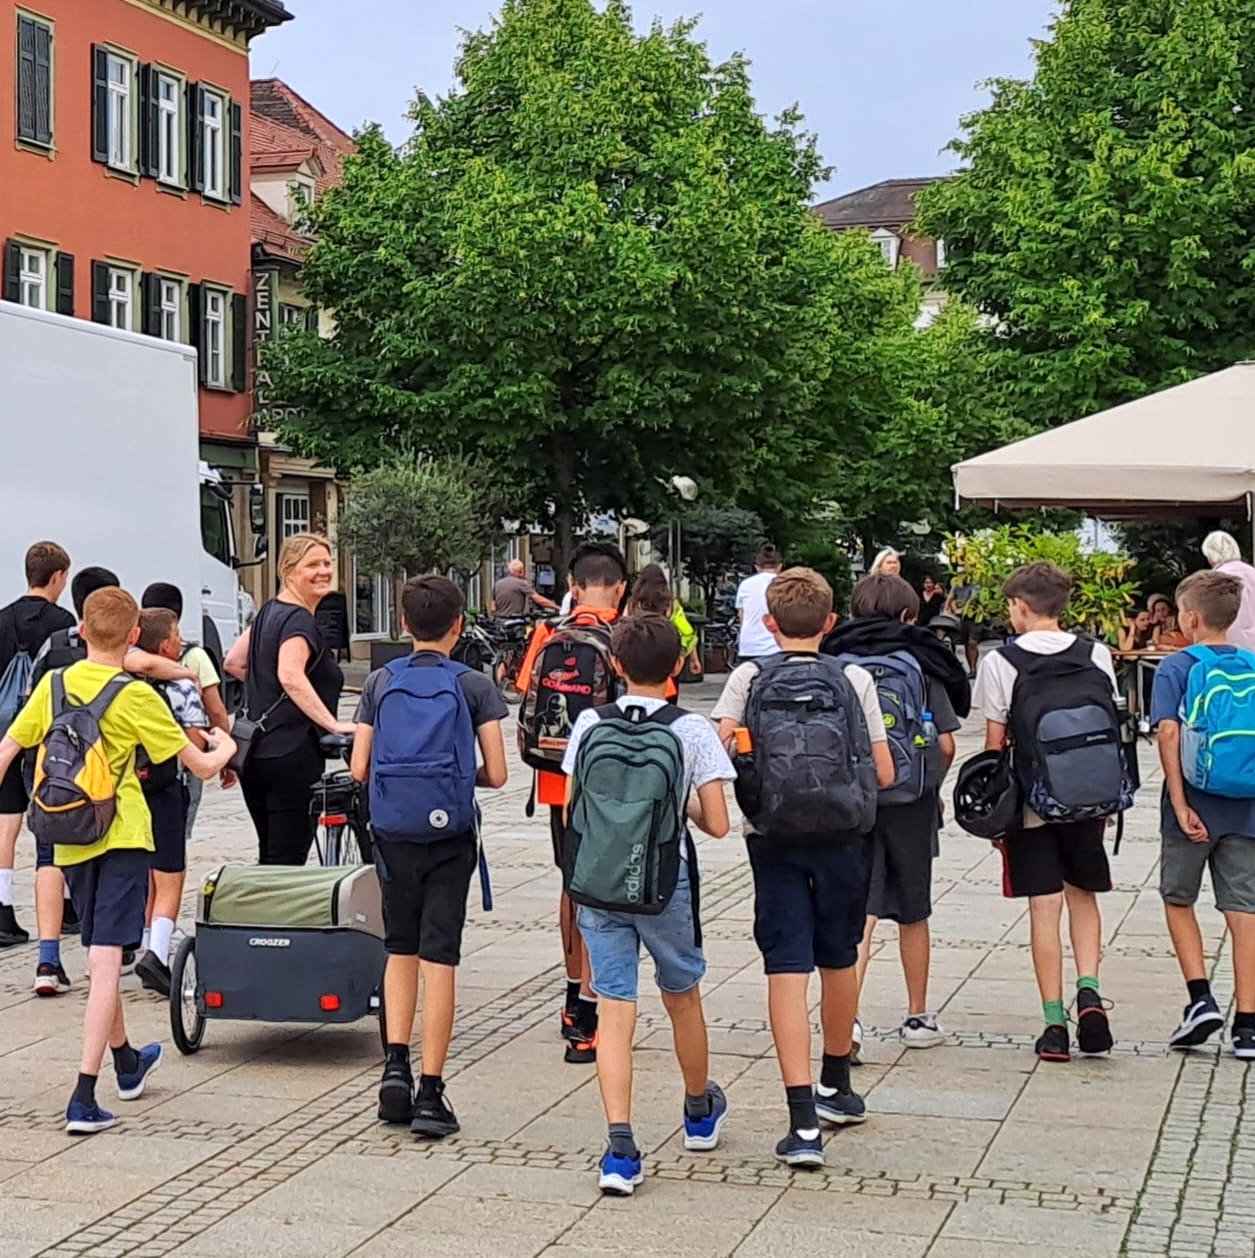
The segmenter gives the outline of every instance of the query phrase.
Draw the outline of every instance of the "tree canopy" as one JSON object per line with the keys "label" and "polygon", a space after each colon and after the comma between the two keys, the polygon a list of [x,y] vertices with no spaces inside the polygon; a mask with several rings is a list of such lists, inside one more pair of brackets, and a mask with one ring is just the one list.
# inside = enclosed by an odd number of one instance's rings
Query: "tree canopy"
{"label": "tree canopy", "polygon": [[816,495],[815,464],[849,432],[880,412],[898,385],[886,359],[888,335],[909,326],[917,299],[911,283],[887,270],[865,238],[827,233],[807,208],[823,163],[794,110],[769,125],[756,113],[745,59],[714,64],[687,21],[637,34],[624,0],[508,0],[489,30],[466,36],[450,96],[415,101],[413,138],[398,153],[372,128],[346,164],[344,183],[312,210],[318,238],[303,276],[309,296],[337,314],[333,338],[286,337],[271,351],[276,383],[300,413],[283,434],[300,451],[341,467],[371,466],[401,442],[430,453],[472,452],[490,461],[515,492],[514,515],[554,527],[560,553],[569,553],[573,526],[587,511],[663,514],[662,480],[679,473],[699,479],[704,500],[733,502],[749,486],[787,511],[805,511]]}
{"label": "tree canopy", "polygon": [[919,225],[947,245],[946,287],[990,318],[985,336],[1013,415],[1039,428],[1070,420],[1251,356],[1255,333],[1250,313],[1255,292],[1255,8],[1246,0],[1065,0],[1049,39],[1038,45],[1033,80],[994,80],[991,107],[963,119],[964,135],[952,146],[966,166],[955,178],[932,186],[920,198]]}

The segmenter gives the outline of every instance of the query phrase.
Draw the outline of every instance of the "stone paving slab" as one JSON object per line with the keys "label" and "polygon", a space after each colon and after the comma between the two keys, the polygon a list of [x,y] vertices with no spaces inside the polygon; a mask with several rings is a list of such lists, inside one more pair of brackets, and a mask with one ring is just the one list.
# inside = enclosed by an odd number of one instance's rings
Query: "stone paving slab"
{"label": "stone paving slab", "polygon": [[[374,1120],[380,1048],[373,1024],[328,1028],[212,1023],[199,1055],[169,1058],[142,1103],[123,1107],[121,1128],[83,1143],[60,1133],[59,1119],[76,1061],[84,992],[82,951],[70,940],[64,952],[75,990],[55,1002],[32,998],[33,947],[0,952],[0,1254],[5,1258],[298,1256],[457,1254],[495,1258],[626,1253],[760,1256],[818,1252],[853,1258],[1014,1258],[1047,1244],[1084,1258],[1130,1253],[1255,1257],[1255,1118],[1247,1119],[1247,1069],[1213,1048],[1184,1058],[1168,1055],[1165,1040],[1179,1013],[1182,986],[1162,922],[1157,886],[1157,770],[1147,753],[1145,783],[1113,871],[1117,889],[1104,900],[1104,985],[1119,1042],[1111,1058],[1042,1067],[1031,1052],[1041,1022],[1028,949],[1025,905],[1002,899],[998,854],[947,825],[936,869],[932,997],[949,1037],[940,1049],[908,1052],[896,1040],[904,999],[893,924],[879,928],[863,1011],[867,1037],[858,1085],[868,1098],[870,1122],[830,1138],[825,1169],[793,1174],[770,1156],[786,1120],[752,929],[752,883],[740,840],[700,842],[709,969],[704,991],[715,1073],[734,1105],[720,1150],[689,1154],[679,1140],[681,1087],[648,962],[643,967],[635,1118],[650,1177],[632,1202],[601,1200],[594,1173],[605,1135],[593,1070],[564,1065],[556,1021],[562,981],[547,823],[524,818],[527,784],[516,760],[509,789],[483,798],[497,909],[485,916],[473,891],[461,977],[459,1022],[447,1075],[463,1133],[433,1146]],[[237,793],[208,790],[190,855],[194,875],[226,860],[252,860],[256,844]],[[125,979],[132,1039],[169,1038],[165,1006]],[[1205,945],[1222,997],[1232,989],[1223,920],[1208,907],[1201,912]],[[18,913],[31,922],[31,845],[19,851]],[[708,709],[717,689],[707,684],[685,693],[686,706]],[[960,734],[960,756],[980,747],[974,721]],[[195,879],[185,899],[184,925],[190,928]]]}

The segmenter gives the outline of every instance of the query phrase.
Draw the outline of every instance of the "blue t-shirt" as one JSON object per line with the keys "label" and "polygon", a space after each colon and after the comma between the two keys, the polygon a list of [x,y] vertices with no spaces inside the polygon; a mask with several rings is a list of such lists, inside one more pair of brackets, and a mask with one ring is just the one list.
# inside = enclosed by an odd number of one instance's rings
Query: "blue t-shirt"
{"label": "blue t-shirt", "polygon": [[[1237,834],[1255,837],[1255,799],[1234,799],[1208,794],[1197,789],[1187,781],[1185,787],[1187,801],[1203,822],[1212,837]],[[1156,672],[1151,701],[1151,720],[1154,725],[1165,719],[1178,720],[1190,673],[1197,660],[1185,650],[1165,658]],[[1161,831],[1172,837],[1185,837],[1178,824],[1165,785],[1161,799]],[[1210,647],[1217,652],[1230,653],[1236,649],[1231,646]]]}

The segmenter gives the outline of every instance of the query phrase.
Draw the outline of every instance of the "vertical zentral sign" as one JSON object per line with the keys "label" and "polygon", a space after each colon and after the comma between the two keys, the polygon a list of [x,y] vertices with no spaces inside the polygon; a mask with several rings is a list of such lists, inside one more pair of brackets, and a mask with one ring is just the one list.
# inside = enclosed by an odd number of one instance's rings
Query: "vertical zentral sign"
{"label": "vertical zentral sign", "polygon": [[273,338],[277,319],[278,271],[274,268],[254,270],[254,418],[258,428],[265,428],[270,409],[275,405],[273,385],[265,360],[266,343]]}

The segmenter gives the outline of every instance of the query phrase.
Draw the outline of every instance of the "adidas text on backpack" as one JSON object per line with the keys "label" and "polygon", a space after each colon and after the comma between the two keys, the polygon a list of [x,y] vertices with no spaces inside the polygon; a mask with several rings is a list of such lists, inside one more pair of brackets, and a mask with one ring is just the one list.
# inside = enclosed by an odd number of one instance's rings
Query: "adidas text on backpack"
{"label": "adidas text on backpack", "polygon": [[565,845],[564,886],[572,901],[595,909],[651,916],[664,912],[674,893],[679,876],[681,843],[689,844],[690,882],[696,888],[696,864],[685,819],[687,794],[683,746],[671,726],[687,714],[669,703],[648,716],[642,707],[630,707],[626,713],[614,704],[597,708],[598,719],[581,738],[572,781],[570,815]]}
{"label": "adidas text on backpack", "polygon": [[758,834],[779,841],[822,840],[849,833],[867,833],[875,823],[878,789],[870,739],[861,703],[837,659],[808,653],[789,653],[762,658],[747,702],[746,723],[753,743],[750,753],[737,757],[736,800]]}
{"label": "adidas text on backpack", "polygon": [[596,616],[577,613],[562,620],[538,654],[518,717],[519,751],[524,762],[534,770],[560,772],[574,723],[583,711],[612,703],[623,690],[611,663],[610,626]]}
{"label": "adidas text on backpack", "polygon": [[1046,822],[1070,823],[1106,817],[1126,811],[1132,805],[1132,791],[1125,765],[1119,722],[1110,677],[1092,661],[1093,641],[1079,636],[1066,650],[1053,654],[1037,654],[1010,643],[998,649],[1016,669],[1009,720],[1014,764],[1029,808]]}
{"label": "adidas text on backpack", "polygon": [[124,675],[111,678],[90,703],[81,704],[67,696],[62,671],[55,671],[51,678],[52,722],[38,750],[28,822],[34,835],[43,842],[66,846],[89,846],[103,839],[116,818],[119,782],[113,775],[99,724],[114,700],[133,681]]}
{"label": "adidas text on backpack", "polygon": [[458,678],[470,671],[466,666],[449,660],[425,665],[408,657],[390,662],[376,709],[370,768],[370,818],[373,831],[382,840],[429,842],[471,833],[479,826],[474,784],[477,772],[476,741],[470,710]]}
{"label": "adidas text on backpack", "polygon": [[1180,710],[1182,767],[1186,780],[1201,791],[1223,797],[1245,799],[1255,798],[1255,655],[1241,649],[1217,650],[1204,644],[1187,648],[1186,653],[1195,661],[1188,676],[1186,690]]}

